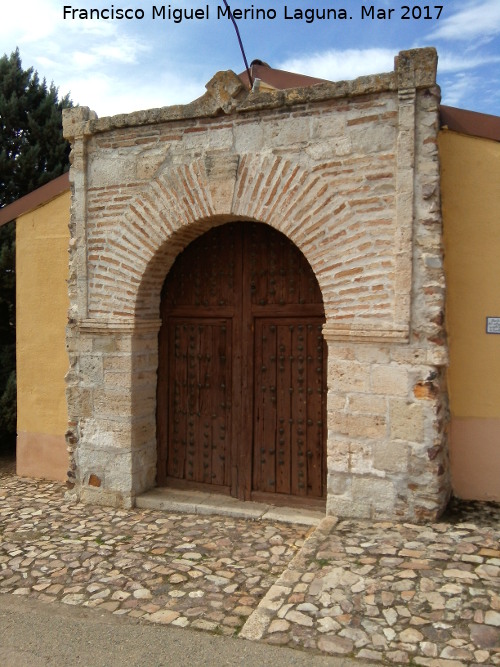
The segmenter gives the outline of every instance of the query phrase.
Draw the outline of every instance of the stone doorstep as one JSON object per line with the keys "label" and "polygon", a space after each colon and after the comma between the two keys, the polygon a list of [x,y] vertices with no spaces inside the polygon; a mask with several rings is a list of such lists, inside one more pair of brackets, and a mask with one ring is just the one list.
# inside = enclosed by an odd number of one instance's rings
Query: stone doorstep
{"label": "stone doorstep", "polygon": [[278,507],[261,503],[243,501],[227,496],[197,491],[162,488],[155,488],[136,497],[135,504],[137,508],[205,515],[218,515],[257,520],[281,521],[287,523],[310,526],[317,526],[325,516],[322,512],[305,509],[282,507]]}

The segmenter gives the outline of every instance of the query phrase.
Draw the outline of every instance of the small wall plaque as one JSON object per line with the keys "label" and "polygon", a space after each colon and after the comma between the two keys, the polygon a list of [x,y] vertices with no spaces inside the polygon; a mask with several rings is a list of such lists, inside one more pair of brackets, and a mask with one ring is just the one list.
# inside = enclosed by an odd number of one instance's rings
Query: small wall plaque
{"label": "small wall plaque", "polygon": [[486,333],[491,334],[500,334],[500,317],[487,317],[486,320]]}

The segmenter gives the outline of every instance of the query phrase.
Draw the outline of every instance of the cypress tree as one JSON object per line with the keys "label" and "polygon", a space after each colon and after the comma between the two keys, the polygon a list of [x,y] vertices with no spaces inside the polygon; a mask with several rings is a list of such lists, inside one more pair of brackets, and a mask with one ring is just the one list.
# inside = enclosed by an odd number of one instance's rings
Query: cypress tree
{"label": "cypress tree", "polygon": [[[48,87],[45,79],[41,81],[33,67],[23,71],[19,50],[17,49],[9,56],[0,57],[0,208],[18,199],[60,175],[69,168],[69,145],[62,136],[62,109],[72,105],[68,95],[59,100],[57,88],[52,84]],[[11,451],[15,448],[16,422],[15,336],[15,227],[13,222],[0,228],[0,453]]]}

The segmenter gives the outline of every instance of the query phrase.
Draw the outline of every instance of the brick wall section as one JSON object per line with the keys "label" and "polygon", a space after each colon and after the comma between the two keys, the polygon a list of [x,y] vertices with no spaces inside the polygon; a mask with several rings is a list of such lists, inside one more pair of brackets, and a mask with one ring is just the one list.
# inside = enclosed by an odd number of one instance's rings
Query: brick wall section
{"label": "brick wall section", "polygon": [[[259,113],[254,122],[230,123],[199,121],[176,128],[175,136],[167,126],[165,148],[157,148],[163,137],[161,131],[133,137],[138,131],[113,131],[113,137],[98,135],[88,144],[93,156],[89,161],[89,175],[97,185],[88,189],[87,227],[89,270],[89,317],[105,315],[155,317],[158,311],[157,286],[153,281],[149,298],[143,283],[139,301],[136,286],[141,283],[147,266],[167,240],[172,261],[182,245],[194,235],[174,241],[175,234],[201,220],[208,220],[222,214],[263,221],[284,232],[302,249],[319,278],[325,301],[336,313],[337,319],[360,318],[392,321],[394,302],[394,218],[396,179],[394,168],[397,118],[394,95],[360,101],[352,101],[295,110],[276,118],[276,112]],[[150,174],[143,163],[153,153],[160,165],[155,176],[137,183],[137,172]],[[252,143],[253,153],[234,153],[232,146]],[[220,182],[231,188],[230,196],[220,196]],[[212,192],[211,180],[218,169],[218,191]],[[221,209],[214,197],[230,204],[227,210]],[[126,144],[128,153],[120,160],[120,146]],[[165,276],[165,260],[162,255],[161,283]],[[342,137],[342,146],[336,149],[337,137]],[[200,143],[207,149],[200,157]],[[126,157],[134,162],[132,170]],[[272,153],[265,147],[274,146]]]}
{"label": "brick wall section", "polygon": [[79,108],[65,112],[64,131],[73,143],[71,178],[73,192],[70,253],[70,322],[68,328],[71,367],[67,377],[70,426],[67,436],[72,462],[68,480],[80,497],[91,502],[132,505],[136,494],[154,485],[156,464],[155,403],[160,290],[169,269],[181,249],[211,226],[231,220],[258,220],[283,232],[301,249],[314,270],[322,291],[326,317],[324,332],[328,345],[328,512],[345,516],[398,517],[418,520],[435,517],[444,507],[449,493],[445,439],[446,397],[441,378],[447,355],[443,327],[444,284],[442,262],[437,144],[439,92],[435,84],[436,55],[432,48],[400,53],[394,73],[309,88],[249,94],[231,72],[217,74],[207,86],[207,94],[193,104],[105,119]]}

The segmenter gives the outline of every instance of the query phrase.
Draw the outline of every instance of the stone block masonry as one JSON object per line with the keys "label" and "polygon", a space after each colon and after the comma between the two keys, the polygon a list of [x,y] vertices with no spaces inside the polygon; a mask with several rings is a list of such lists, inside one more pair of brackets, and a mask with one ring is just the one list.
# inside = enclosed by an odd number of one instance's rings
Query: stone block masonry
{"label": "stone block masonry", "polygon": [[322,291],[326,320],[323,331],[328,351],[327,513],[345,516],[421,520],[435,518],[443,509],[450,494],[446,439],[447,402],[443,376],[447,355],[443,318],[445,287],[442,260],[437,140],[439,93],[435,80],[437,57],[433,49],[400,52],[392,73],[283,91],[249,92],[232,72],[218,73],[207,85],[207,94],[191,104],[100,119],[84,107],[64,111],[64,132],[72,143],[68,349],[71,358],[67,384],[69,423],[67,438],[71,461],[68,480],[75,493],[86,502],[132,506],[137,495],[156,484],[156,396],[160,292],[167,273],[181,250],[209,228],[229,221],[250,220],[269,224],[292,240],[310,263]]}

